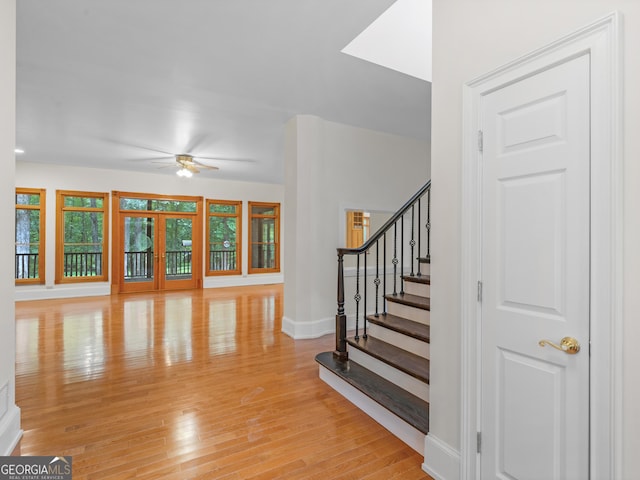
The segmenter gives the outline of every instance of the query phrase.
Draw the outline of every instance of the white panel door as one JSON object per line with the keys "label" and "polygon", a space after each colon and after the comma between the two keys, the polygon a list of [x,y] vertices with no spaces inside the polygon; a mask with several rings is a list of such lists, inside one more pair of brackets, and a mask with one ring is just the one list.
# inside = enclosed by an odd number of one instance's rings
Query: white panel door
{"label": "white panel door", "polygon": [[[589,478],[589,404],[590,144],[590,109],[589,56],[585,54],[520,80],[487,95],[482,99],[481,120],[484,139],[482,159],[482,227],[481,396],[480,428],[482,439],[480,459],[482,479],[585,480]],[[574,355],[538,344],[543,338],[558,344],[563,337],[575,337],[582,349]]]}

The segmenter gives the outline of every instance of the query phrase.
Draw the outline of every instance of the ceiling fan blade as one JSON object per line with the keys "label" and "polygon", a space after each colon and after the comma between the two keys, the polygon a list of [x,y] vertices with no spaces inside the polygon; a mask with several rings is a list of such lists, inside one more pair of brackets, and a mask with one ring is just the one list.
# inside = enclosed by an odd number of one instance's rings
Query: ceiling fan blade
{"label": "ceiling fan blade", "polygon": [[134,162],[149,162],[158,163],[163,160],[171,160],[174,158],[172,157],[149,157],[147,158],[138,158],[129,160],[129,161]]}
{"label": "ceiling fan blade", "polygon": [[166,155],[172,157],[175,155],[171,152],[165,151],[157,148],[144,145],[136,144],[116,139],[110,138],[101,137],[100,140],[113,144],[117,145],[130,147],[142,150],[150,151]]}
{"label": "ceiling fan blade", "polygon": [[219,170],[219,167],[215,166],[207,165],[200,162],[194,161],[192,163],[193,165],[197,165],[200,168],[212,170]]}
{"label": "ceiling fan blade", "polygon": [[257,160],[246,158],[240,158],[218,157],[196,156],[194,157],[198,159],[211,160],[226,162],[238,162],[255,163],[256,161]]}
{"label": "ceiling fan blade", "polygon": [[200,134],[193,137],[192,138],[186,146],[185,149],[185,153],[190,154],[200,146],[202,145],[204,141],[208,136],[207,134]]}

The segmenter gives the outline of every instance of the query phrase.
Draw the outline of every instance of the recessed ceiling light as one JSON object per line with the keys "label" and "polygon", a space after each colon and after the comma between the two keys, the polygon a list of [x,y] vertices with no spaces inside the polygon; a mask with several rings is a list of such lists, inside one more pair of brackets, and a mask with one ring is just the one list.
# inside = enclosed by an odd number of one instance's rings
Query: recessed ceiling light
{"label": "recessed ceiling light", "polygon": [[15,148],[14,151],[17,154],[22,154],[26,152],[24,150],[19,148]]}

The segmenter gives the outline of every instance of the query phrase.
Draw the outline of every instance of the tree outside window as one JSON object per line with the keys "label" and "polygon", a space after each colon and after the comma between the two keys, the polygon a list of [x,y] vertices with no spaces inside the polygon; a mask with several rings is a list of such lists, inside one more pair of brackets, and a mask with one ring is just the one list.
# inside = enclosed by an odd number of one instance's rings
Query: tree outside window
{"label": "tree outside window", "polygon": [[57,218],[56,231],[57,235],[56,256],[56,283],[62,283],[92,281],[106,281],[108,277],[108,193],[64,191],[57,191]]}
{"label": "tree outside window", "polygon": [[206,275],[222,275],[241,274],[241,233],[242,201],[207,200],[207,250],[208,254]]}
{"label": "tree outside window", "polygon": [[40,284],[45,282],[45,256],[44,252],[45,226],[45,205],[46,193],[44,189],[16,188],[15,233],[15,274],[16,284]]}

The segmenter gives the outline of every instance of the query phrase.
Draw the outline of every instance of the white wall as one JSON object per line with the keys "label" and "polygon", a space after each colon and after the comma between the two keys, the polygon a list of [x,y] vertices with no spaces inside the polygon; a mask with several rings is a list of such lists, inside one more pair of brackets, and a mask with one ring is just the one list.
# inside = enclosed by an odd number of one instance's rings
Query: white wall
{"label": "white wall", "polygon": [[[284,195],[283,185],[246,182],[225,181],[195,176],[191,178],[182,178],[172,174],[125,172],[114,170],[61,166],[17,161],[15,186],[27,188],[46,188],[46,285],[21,285],[15,287],[17,300],[92,295],[108,295],[110,291],[110,282],[93,282],[74,284],[55,285],[55,245],[56,189],[104,192],[119,191],[171,195],[184,195],[201,196],[206,199],[243,200],[242,234],[243,238],[243,250],[242,255],[243,275],[204,277],[203,287],[248,285],[255,284],[278,283],[283,282],[282,265],[280,274],[259,274],[247,275],[248,247],[248,210],[247,201],[279,202],[283,205]],[[284,220],[280,229],[285,230]],[[114,221],[110,221],[111,228]]]}
{"label": "white wall", "polygon": [[636,0],[485,0],[433,0],[433,16],[432,155],[433,160],[432,263],[432,320],[430,433],[458,452],[460,447],[460,255],[462,84],[565,35],[617,9],[622,13],[624,26],[624,112],[625,134],[624,147],[625,155],[624,314],[624,382],[623,466],[622,479],[638,478],[640,472],[640,435],[640,383],[635,372],[640,364],[640,351],[636,347],[640,339],[640,323],[637,319],[640,308],[640,295],[635,291],[640,284],[640,196],[640,136],[635,133],[640,127],[640,59],[636,49],[640,42],[640,3]]}
{"label": "white wall", "polygon": [[13,270],[8,266],[13,265],[13,249],[8,247],[14,244],[14,209],[15,201],[13,184],[15,172],[14,150],[15,146],[15,95],[16,59],[15,55],[16,43],[16,5],[15,0],[0,0],[0,163],[2,167],[0,178],[0,190],[3,199],[0,203],[0,211],[3,227],[0,233],[0,244],[7,246],[2,252],[0,264],[5,265],[0,281],[0,355],[0,455],[10,455],[20,438],[20,412],[15,403],[15,311],[13,289]]}
{"label": "white wall", "polygon": [[288,228],[285,234],[285,310],[282,330],[295,338],[313,337],[334,331],[336,308],[337,247],[344,246],[344,213],[346,208],[395,212],[428,180],[430,173],[429,146],[426,142],[326,121],[315,116],[301,115],[290,120],[286,127],[285,182],[286,217]]}

